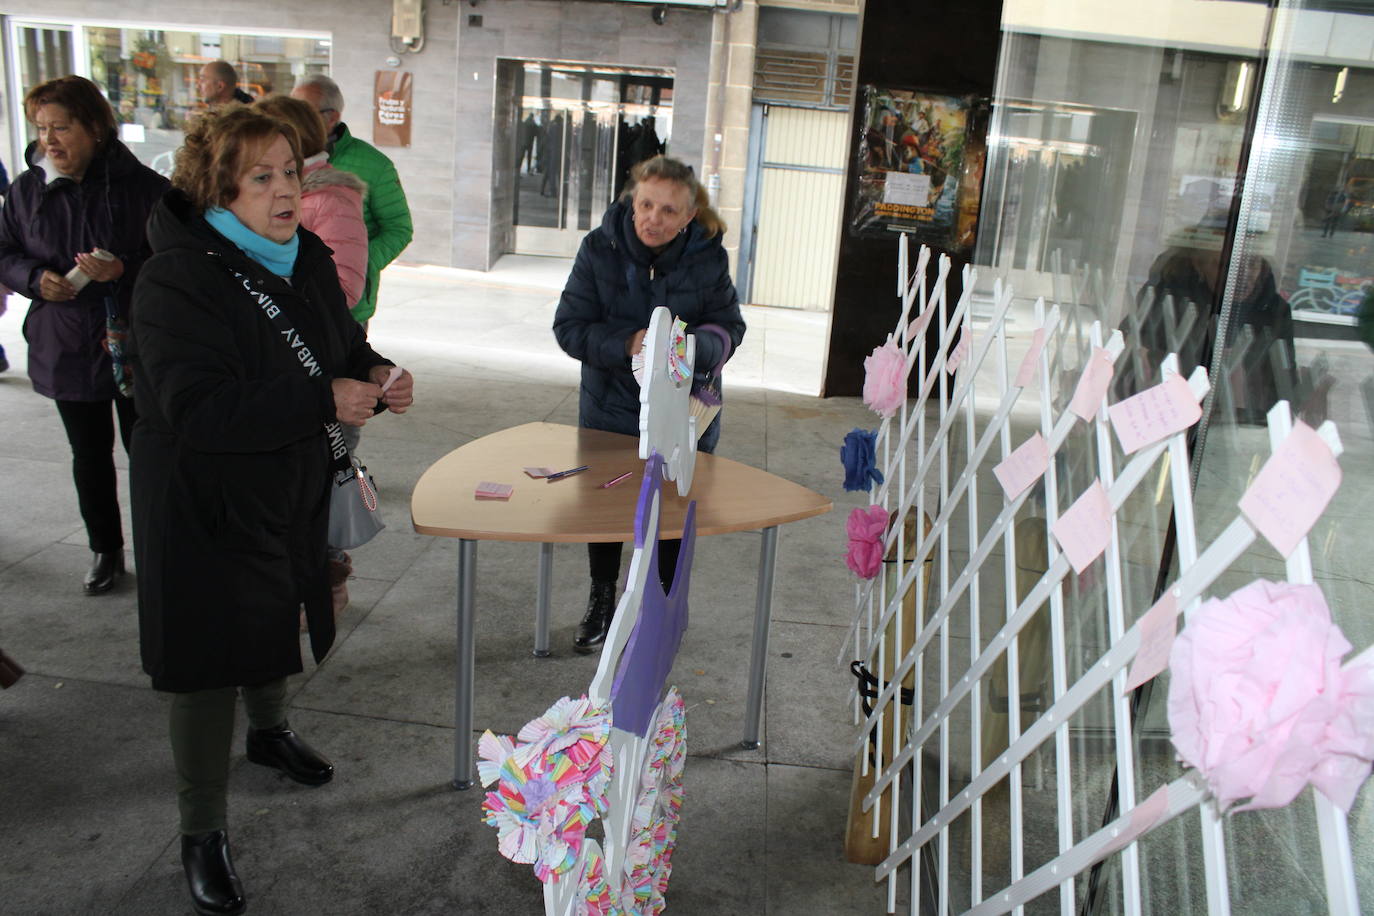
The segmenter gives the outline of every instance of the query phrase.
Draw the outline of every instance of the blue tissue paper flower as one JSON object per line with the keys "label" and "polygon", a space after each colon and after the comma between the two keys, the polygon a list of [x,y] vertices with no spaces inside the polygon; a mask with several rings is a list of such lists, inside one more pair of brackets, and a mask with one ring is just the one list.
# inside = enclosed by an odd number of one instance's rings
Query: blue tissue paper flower
{"label": "blue tissue paper flower", "polygon": [[846,435],[840,454],[845,471],[844,487],[845,491],[869,491],[873,485],[883,483],[884,477],[881,471],[875,466],[876,452],[876,432],[856,428]]}

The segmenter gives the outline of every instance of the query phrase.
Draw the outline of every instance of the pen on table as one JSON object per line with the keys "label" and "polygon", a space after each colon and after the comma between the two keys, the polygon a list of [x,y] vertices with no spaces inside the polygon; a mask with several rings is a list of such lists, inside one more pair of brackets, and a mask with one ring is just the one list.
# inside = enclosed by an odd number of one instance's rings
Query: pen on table
{"label": "pen on table", "polygon": [[599,486],[602,488],[610,488],[627,479],[633,475],[634,471],[629,471],[606,482]]}
{"label": "pen on table", "polygon": [[587,470],[590,466],[585,465],[551,474],[546,477],[546,481],[550,482]]}

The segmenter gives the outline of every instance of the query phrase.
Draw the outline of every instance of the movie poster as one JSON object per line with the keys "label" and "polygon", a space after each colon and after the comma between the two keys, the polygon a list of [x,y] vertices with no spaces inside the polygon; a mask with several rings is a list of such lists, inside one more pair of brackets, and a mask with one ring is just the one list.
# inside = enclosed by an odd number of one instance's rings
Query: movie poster
{"label": "movie poster", "polygon": [[974,211],[977,207],[976,170],[965,169],[975,97],[954,97],[866,85],[862,87],[864,110],[855,170],[858,186],[849,228],[856,235],[874,237],[893,232],[909,232],[918,240],[950,250],[961,248],[962,238],[971,238],[972,230],[966,225],[960,233],[961,209],[966,210],[968,194],[961,195],[961,186],[970,182]]}

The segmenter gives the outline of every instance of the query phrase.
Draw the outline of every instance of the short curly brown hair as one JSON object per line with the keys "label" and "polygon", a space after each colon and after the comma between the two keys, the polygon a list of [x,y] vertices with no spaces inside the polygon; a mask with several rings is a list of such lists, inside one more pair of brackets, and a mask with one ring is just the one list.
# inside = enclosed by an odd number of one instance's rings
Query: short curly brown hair
{"label": "short curly brown hair", "polygon": [[239,180],[279,134],[287,139],[299,171],[303,166],[299,137],[290,123],[241,105],[231,104],[207,112],[197,117],[188,128],[183,145],[176,151],[171,184],[187,195],[196,207],[202,211],[215,207],[225,207],[237,197]]}
{"label": "short curly brown hair", "polygon": [[51,80],[34,87],[24,96],[23,105],[26,118],[35,124],[39,109],[45,105],[56,104],[65,108],[70,116],[84,127],[98,141],[108,140],[114,135],[116,128],[115,114],[96,84],[87,79],[73,74]]}

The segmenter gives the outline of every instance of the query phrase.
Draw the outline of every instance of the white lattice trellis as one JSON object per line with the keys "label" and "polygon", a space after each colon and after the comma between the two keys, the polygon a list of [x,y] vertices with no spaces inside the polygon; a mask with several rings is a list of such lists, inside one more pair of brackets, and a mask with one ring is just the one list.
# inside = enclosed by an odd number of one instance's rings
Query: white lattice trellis
{"label": "white lattice trellis", "polygon": [[[1134,839],[1192,807],[1199,807],[1208,912],[1229,913],[1225,822],[1194,773],[1173,780],[1147,799],[1140,799],[1126,674],[1141,645],[1140,607],[1128,606],[1117,510],[1148,481],[1159,504],[1173,506],[1179,574],[1168,588],[1187,619],[1212,585],[1257,540],[1256,528],[1238,511],[1219,536],[1202,550],[1197,542],[1185,430],[1139,450],[1117,467],[1104,396],[1087,422],[1067,410],[1056,417],[1050,387],[1078,351],[1065,336],[1084,333],[1076,310],[1064,322],[1058,307],[1034,307],[1045,345],[1029,355],[1040,392],[1037,428],[1051,455],[1043,477],[1044,569],[1027,592],[1017,595],[1016,517],[1035,487],[1001,501],[995,517],[979,511],[978,473],[1012,454],[1012,415],[1022,391],[1009,358],[1006,324],[1012,290],[996,283],[991,314],[976,342],[968,345],[974,273],[965,268],[962,298],[951,307],[944,291],[951,264],[942,257],[927,300],[928,251],[922,248],[911,276],[903,237],[897,280],[903,311],[893,334],[918,382],[918,395],[878,428],[878,460],[886,479],[873,498],[896,519],[930,518],[930,527],[890,524],[883,554],[895,562],[895,576],[880,576],[856,587],[856,615],[841,661],[858,659],[876,679],[876,698],[866,714],[857,689],[852,699],[859,728],[854,747],[871,786],[861,802],[875,837],[886,827],[889,848],[874,877],[888,882],[888,910],[896,911],[901,870],[909,874],[908,904],[914,914],[930,899],[943,914],[967,902],[973,913],[1006,913],[1057,889],[1061,914],[1075,912],[1075,880],[1094,864],[1120,852],[1120,902],[1126,914],[1142,913],[1142,877]],[[1110,538],[1094,580],[1108,646],[1070,683],[1070,626],[1065,617],[1065,589],[1072,567],[1052,536],[1063,492],[1075,498],[1093,482],[1067,479],[1066,463],[1057,459],[1079,422],[1086,422],[1100,480],[1112,509]],[[1100,829],[1074,831],[1070,720],[1104,692],[1109,701],[1116,818]],[[1346,816],[1319,793],[1312,793],[1317,815],[1327,898],[1332,913],[1359,912]],[[1025,873],[1024,768],[1033,756],[1053,760],[1057,854]],[[1045,707],[1023,728],[1021,648],[1036,614],[1048,614],[1049,689]],[[984,800],[1005,780],[1007,821],[998,827],[1010,883],[986,888]],[[993,693],[1007,696],[1007,734],[1000,750],[984,759],[986,702]],[[1293,429],[1288,404],[1281,401],[1269,413],[1269,445],[1276,451]],[[1148,367],[1134,350],[1128,355],[1136,378],[1165,378],[1178,372],[1174,356]],[[1306,540],[1286,561],[1289,582],[1313,581]],[[1087,341],[1114,362],[1125,350],[1119,332],[1104,343],[1096,320],[1087,327]],[[966,664],[954,664],[952,629],[966,615],[969,649]],[[968,773],[956,783],[951,768],[953,741],[967,740]],[[963,820],[969,857],[952,868],[951,830]],[[984,594],[985,578],[1001,548],[1002,594]],[[1209,390],[1206,373],[1198,368],[1187,381],[1192,398],[1201,403]],[[1317,430],[1335,456],[1342,448],[1332,423]],[[1000,606],[1000,628],[985,638],[982,618]],[[954,328],[964,328],[964,354],[948,352]],[[931,782],[926,766],[938,766],[934,799],[923,797]],[[924,337],[929,332],[942,341],[928,361]],[[906,621],[908,592],[918,596],[915,621]],[[901,709],[904,678],[910,685],[910,714]],[[909,644],[888,645],[906,630],[914,632]],[[952,355],[959,365],[953,377],[946,369]]]}

